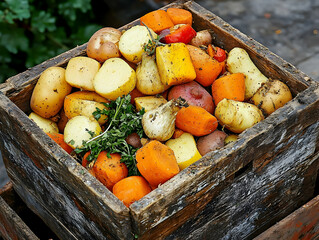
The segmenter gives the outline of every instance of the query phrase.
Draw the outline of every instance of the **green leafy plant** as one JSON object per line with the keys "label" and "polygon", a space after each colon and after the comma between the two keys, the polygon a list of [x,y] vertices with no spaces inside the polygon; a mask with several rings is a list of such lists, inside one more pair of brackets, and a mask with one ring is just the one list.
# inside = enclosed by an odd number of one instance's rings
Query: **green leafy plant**
{"label": "green leafy plant", "polygon": [[59,54],[88,41],[91,35],[102,26],[96,24],[91,5],[91,0],[46,0],[42,1],[30,0],[2,0],[0,4],[0,83],[9,77]]}
{"label": "green leafy plant", "polygon": [[138,149],[130,145],[126,141],[126,137],[132,133],[137,133],[141,139],[144,135],[144,131],[142,125],[142,117],[145,111],[143,109],[137,112],[131,102],[131,97],[129,94],[125,96],[117,98],[116,100],[106,104],[108,110],[104,109],[103,110],[97,109],[93,114],[97,120],[102,114],[108,115],[108,121],[106,131],[84,143],[83,147],[74,149],[76,154],[84,154],[89,151],[91,152],[87,159],[92,166],[97,158],[101,151],[106,150],[109,157],[111,153],[121,153],[121,161],[125,163],[129,171],[129,175],[140,175],[136,165],[135,153]]}

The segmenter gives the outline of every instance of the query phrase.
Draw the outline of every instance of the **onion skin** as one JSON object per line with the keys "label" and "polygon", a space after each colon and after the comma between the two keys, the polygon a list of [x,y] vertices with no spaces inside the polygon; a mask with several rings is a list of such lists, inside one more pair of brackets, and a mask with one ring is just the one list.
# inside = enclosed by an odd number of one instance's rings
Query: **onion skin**
{"label": "onion skin", "polygon": [[185,102],[183,99],[179,98],[178,99],[174,99],[159,107],[155,109],[149,111],[144,114],[142,119],[142,123],[144,131],[148,138],[155,140],[161,141],[165,141],[171,138],[174,133],[175,129],[175,122],[177,113]]}

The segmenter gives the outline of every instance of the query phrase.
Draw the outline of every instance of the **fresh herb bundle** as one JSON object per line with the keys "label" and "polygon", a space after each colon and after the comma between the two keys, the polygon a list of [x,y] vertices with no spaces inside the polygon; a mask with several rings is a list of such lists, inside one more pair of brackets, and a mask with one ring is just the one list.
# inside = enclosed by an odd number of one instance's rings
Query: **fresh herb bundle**
{"label": "fresh herb bundle", "polygon": [[107,129],[101,134],[84,143],[83,147],[74,149],[76,154],[82,154],[91,151],[91,152],[87,159],[90,164],[93,165],[99,154],[103,150],[107,151],[109,157],[111,153],[121,153],[121,161],[126,164],[129,172],[129,176],[136,175],[140,175],[140,174],[136,166],[135,154],[137,149],[127,143],[125,139],[129,134],[136,132],[141,137],[143,137],[144,133],[142,125],[142,117],[144,113],[144,109],[136,113],[135,107],[130,103],[131,97],[129,94],[125,96],[117,98],[116,100],[106,104],[107,109],[102,110],[98,109],[93,113],[94,117],[98,120],[102,114],[108,115],[108,120]]}

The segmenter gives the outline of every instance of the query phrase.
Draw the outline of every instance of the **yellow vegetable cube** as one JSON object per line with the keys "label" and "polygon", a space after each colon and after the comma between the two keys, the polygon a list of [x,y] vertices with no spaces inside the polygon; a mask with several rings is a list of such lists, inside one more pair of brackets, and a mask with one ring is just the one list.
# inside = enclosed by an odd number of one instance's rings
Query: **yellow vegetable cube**
{"label": "yellow vegetable cube", "polygon": [[180,169],[182,170],[198,160],[202,157],[199,152],[197,148],[196,143],[193,136],[189,133],[183,133],[181,136],[175,139],[171,139],[166,142],[166,145],[172,149],[173,151]]}
{"label": "yellow vegetable cube", "polygon": [[196,73],[190,57],[189,51],[184,43],[175,43],[167,45],[156,47],[156,60],[161,80],[164,85],[175,85],[184,83],[192,81],[196,78]]}

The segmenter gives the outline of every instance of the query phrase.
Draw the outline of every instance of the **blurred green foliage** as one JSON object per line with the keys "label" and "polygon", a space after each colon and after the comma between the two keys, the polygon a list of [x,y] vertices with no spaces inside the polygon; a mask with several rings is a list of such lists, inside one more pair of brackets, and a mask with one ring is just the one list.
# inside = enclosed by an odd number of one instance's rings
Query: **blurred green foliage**
{"label": "blurred green foliage", "polygon": [[0,83],[9,77],[25,70],[48,59],[68,50],[76,46],[87,42],[91,35],[101,27],[94,23],[94,16],[91,4],[91,0],[44,0],[40,1],[36,0],[3,0],[0,4]]}

